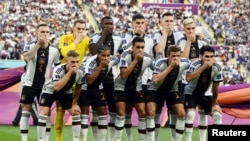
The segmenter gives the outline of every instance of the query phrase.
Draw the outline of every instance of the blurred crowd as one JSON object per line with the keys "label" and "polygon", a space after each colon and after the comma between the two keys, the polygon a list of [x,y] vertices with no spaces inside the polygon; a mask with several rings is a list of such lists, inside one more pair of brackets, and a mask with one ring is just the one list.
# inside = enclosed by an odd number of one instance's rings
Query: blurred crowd
{"label": "blurred crowd", "polygon": [[6,1],[1,2],[0,7],[0,39],[0,45],[1,59],[20,59],[20,54],[22,50],[24,43],[33,40],[35,28],[37,24],[41,21],[49,23],[51,31],[51,44],[57,46],[58,40],[60,35],[71,32],[71,27],[75,19],[79,17],[84,18],[87,23],[87,28],[91,28],[90,24],[86,18],[82,8],[74,1],[54,0],[50,2],[43,1],[41,2],[37,2],[29,0],[30,1]]}
{"label": "blurred crowd", "polygon": [[[39,0],[20,0],[4,1],[0,5],[0,47],[1,59],[20,59],[24,43],[33,40],[36,25],[41,21],[49,23],[51,31],[51,44],[57,46],[59,37],[63,34],[71,32],[71,28],[74,20],[80,17],[86,21],[88,34],[90,37],[94,32],[93,27],[86,17],[83,6],[79,4],[77,0]],[[249,0],[190,0],[191,3],[200,3],[200,14],[214,31],[216,39],[223,38],[226,45],[234,45],[238,48],[233,51],[236,55],[232,56],[229,50],[218,50],[217,55],[225,65],[224,71],[225,84],[233,84],[244,83],[247,76],[250,77],[249,73],[250,71],[250,50],[246,47],[250,42],[250,19]],[[146,19],[146,33],[150,35],[155,31],[159,30],[158,21],[162,13],[170,11],[175,15],[176,19],[175,23],[176,23],[175,29],[181,31],[182,31],[182,20],[188,17],[192,17],[192,13],[191,13],[185,9],[175,10],[170,10],[155,8],[139,8],[136,0],[109,0],[110,4],[104,4],[105,0],[84,0],[80,2],[87,4],[98,26],[101,18],[108,15],[114,18],[115,24],[115,32],[119,34],[133,30],[132,29],[132,15],[135,13],[143,13]],[[249,66],[249,70],[246,75],[240,71],[240,65]],[[233,57],[236,57],[237,61],[236,65],[228,63],[229,58]],[[196,26],[202,26],[197,19]],[[241,48],[241,45],[245,45],[246,49]],[[236,50],[240,50],[238,55]]]}
{"label": "blurred crowd", "polygon": [[202,0],[204,1],[200,1],[200,10],[201,8],[200,14],[209,25],[214,31],[215,33],[215,37],[217,40],[221,38],[223,39],[224,43],[224,44],[229,45],[250,45],[250,35],[249,37],[250,31],[250,1],[248,0]]}

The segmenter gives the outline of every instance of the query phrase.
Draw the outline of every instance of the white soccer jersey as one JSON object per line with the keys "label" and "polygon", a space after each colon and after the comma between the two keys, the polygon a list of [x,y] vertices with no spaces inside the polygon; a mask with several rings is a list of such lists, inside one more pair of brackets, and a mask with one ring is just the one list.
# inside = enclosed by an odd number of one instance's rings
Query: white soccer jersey
{"label": "white soccer jersey", "polygon": [[[118,49],[119,51],[122,47],[122,40],[120,36],[116,34],[112,33],[114,34],[112,36],[114,45],[114,49],[112,49],[110,50],[114,52],[111,52],[112,57],[113,56],[116,56],[118,52]],[[94,34],[91,38],[91,40],[90,45],[94,43],[97,43],[101,37],[101,33],[98,33]],[[114,77],[113,76],[114,80],[118,75],[119,74],[119,70],[117,66],[113,66],[112,69],[112,73]]]}
{"label": "white soccer jersey", "polygon": [[[215,62],[212,66],[211,75],[211,77],[208,88],[207,89],[204,93],[205,97],[206,96],[212,95],[211,89],[213,81],[214,82],[221,82],[222,80],[222,68],[220,64],[216,63]],[[198,82],[199,78],[200,77],[198,77],[193,80],[189,82],[188,83],[185,87],[184,94],[188,94],[191,95],[196,88],[197,84],[201,82]],[[200,58],[199,60],[194,60],[196,61],[192,62],[187,72],[187,73],[191,72],[190,73],[195,71],[201,67],[202,66],[202,62]]]}
{"label": "white soccer jersey", "polygon": [[[103,70],[104,74],[100,74],[95,82],[96,83],[98,83],[99,87],[99,89],[103,87],[102,85],[102,81],[108,74],[112,67],[118,64],[119,63],[119,59],[117,57],[113,56],[111,58],[110,56],[110,61],[108,65],[108,69],[104,71]],[[97,69],[98,65],[98,60],[97,55],[92,56],[91,59],[90,57],[86,63],[85,68],[85,75],[91,74]],[[85,86],[81,88],[85,90],[86,90],[86,86],[88,85],[83,85]]]}
{"label": "white soccer jersey", "polygon": [[[167,87],[168,84],[172,83],[172,87],[169,89],[169,93],[170,92],[178,91],[178,82],[182,76],[183,72],[188,69],[190,65],[190,61],[189,60],[185,58],[181,58],[180,61],[178,72],[178,74],[175,74],[174,70],[171,71],[165,79],[161,81],[157,84],[150,84],[148,89],[151,90],[155,90],[159,88],[160,87]],[[168,62],[168,58],[163,58],[158,60],[157,60],[154,67],[154,74],[158,74],[162,72],[169,66]],[[168,80],[167,77],[171,75],[174,75],[174,81]],[[170,81],[172,82],[169,82]],[[165,82],[167,83],[164,83]]]}
{"label": "white soccer jersey", "polygon": [[[60,62],[60,54],[58,49],[54,47],[50,46],[49,45],[48,56],[49,54],[45,74],[44,73],[45,81],[46,83],[49,79],[50,71],[54,64],[59,64]],[[29,62],[28,60],[26,70],[26,75],[24,77],[24,81],[23,86],[32,86],[34,82],[33,82],[35,74],[36,76],[37,59],[38,57],[36,52],[34,56]],[[35,46],[36,42],[37,41],[33,41],[33,42],[26,44],[25,44],[24,48],[24,52],[26,52],[33,48]]]}
{"label": "white soccer jersey", "polygon": [[[184,38],[184,36],[181,32],[177,31],[173,31],[173,33],[170,37],[169,35],[166,45],[167,45],[168,42],[168,45],[171,41],[172,43],[170,44],[174,45],[178,45],[181,49],[181,51],[183,51],[185,46],[186,41],[184,40],[180,40]],[[152,36],[153,41],[154,45],[154,47],[158,44],[159,44],[160,41],[162,37],[162,35],[161,31],[157,31],[153,33]],[[159,56],[158,55],[156,56],[157,58],[158,59],[166,57],[164,53],[163,55]],[[173,42],[172,39],[169,38],[173,38]]]}
{"label": "white soccer jersey", "polygon": [[[143,61],[142,64],[140,72],[137,77],[136,80],[136,89],[137,91],[141,91],[142,81],[142,76],[147,68],[149,68],[153,70],[153,66],[154,58],[150,55],[146,53],[144,53],[144,56],[142,60]],[[133,54],[132,50],[128,50],[124,52],[123,52],[120,59],[120,63],[119,64],[120,68],[126,68],[131,64],[133,60],[132,59],[132,54]],[[125,89],[125,84],[127,80],[128,79],[122,79],[119,74],[115,81],[115,90],[119,90],[124,91]]]}
{"label": "white soccer jersey", "polygon": [[[53,94],[54,92],[54,82],[57,81],[58,81],[63,78],[66,74],[67,73],[66,68],[66,64],[61,64],[59,65],[54,68],[52,78],[46,83],[45,83],[42,93]],[[80,69],[78,69],[78,70],[75,77],[75,81],[72,83],[75,83],[77,85],[81,85],[85,82],[84,77],[84,72]],[[73,87],[71,87],[66,90],[65,91],[66,94],[71,94],[73,93],[72,88]],[[67,81],[69,82],[65,85],[64,89],[66,88],[70,81]]]}
{"label": "white soccer jersey", "polygon": [[[131,50],[132,48],[132,41],[135,36],[130,32],[122,34],[122,47],[123,51]],[[144,52],[145,52],[150,55],[153,56],[153,41],[148,35],[144,35],[144,39],[145,43]],[[148,81],[152,79],[152,73],[153,73],[151,69],[149,68],[147,68],[144,73],[142,77],[142,84],[146,85]]]}

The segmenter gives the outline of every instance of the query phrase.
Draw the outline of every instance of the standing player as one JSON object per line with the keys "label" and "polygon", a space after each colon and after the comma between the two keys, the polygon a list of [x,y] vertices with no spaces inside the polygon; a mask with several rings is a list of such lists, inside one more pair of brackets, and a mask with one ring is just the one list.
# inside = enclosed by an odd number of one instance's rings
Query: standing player
{"label": "standing player", "polygon": [[[77,102],[78,102],[78,98],[81,92],[81,86],[83,83],[84,77],[84,73],[82,70],[78,69],[79,67],[79,63],[80,59],[79,55],[76,51],[71,50],[67,54],[66,64],[61,64],[59,65],[54,69],[52,79],[47,83],[45,85],[43,89],[39,103],[40,105],[39,115],[38,128],[38,141],[44,141],[45,137],[46,126],[46,122],[49,117],[48,116],[51,107],[54,101],[57,100],[61,103],[63,108],[67,110],[72,116],[72,127],[73,141],[79,141],[79,139],[81,128],[80,109]],[[75,83],[76,84],[75,89],[76,90],[72,91],[72,87]]]}
{"label": "standing player", "polygon": [[[103,81],[107,76],[112,69],[113,66],[118,64],[119,61],[117,57],[111,56],[110,48],[106,46],[104,46],[100,48],[99,47],[97,55],[93,56],[89,58],[85,66],[85,72],[86,82],[87,86],[83,87],[82,92],[80,96],[80,100],[79,105],[81,106],[82,116],[81,114],[82,120],[82,129],[83,141],[86,141],[88,132],[88,123],[89,107],[92,106],[95,110],[97,113],[98,117],[98,131],[97,133],[99,136],[97,140],[100,141],[104,141],[106,140],[107,128],[107,113],[106,104],[107,106],[106,98],[106,94],[102,86]],[[105,84],[104,87],[105,89]]]}
{"label": "standing player", "polygon": [[[40,93],[42,92],[42,88],[45,82],[48,81],[51,68],[52,68],[53,64],[56,65],[60,63],[59,58],[59,52],[57,48],[50,46],[49,41],[50,36],[49,27],[47,24],[43,23],[37,26],[36,31],[36,41],[29,43],[24,46],[24,59],[26,62],[26,73],[23,79],[23,87],[22,89],[20,102],[22,107],[22,115],[20,121],[20,128],[22,141],[27,141],[28,135],[28,123],[30,115],[30,111],[32,107],[32,104],[34,101],[35,96],[39,102]],[[47,130],[50,131],[49,125]],[[50,121],[47,122],[50,123]]]}
{"label": "standing player", "polygon": [[154,61],[153,57],[144,52],[144,47],[145,43],[143,37],[134,37],[132,41],[132,50],[129,50],[122,53],[120,60],[120,73],[116,80],[115,86],[114,99],[116,103],[117,114],[115,124],[115,137],[116,141],[121,141],[122,132],[124,127],[125,121],[126,109],[126,105],[129,104],[135,107],[139,118],[138,120],[138,124],[139,140],[146,140],[146,130],[145,107],[145,99],[144,94],[142,88],[142,76],[146,68],[153,67],[153,61]]}
{"label": "standing player", "polygon": [[[70,34],[63,35],[60,37],[59,46],[60,51],[61,55],[61,63],[66,63],[66,58],[68,51],[73,50],[74,50],[78,53],[80,58],[79,65],[82,64],[83,61],[85,56],[86,56],[89,51],[89,42],[90,40],[88,36],[86,36],[86,25],[85,21],[81,20],[76,20],[73,25],[72,31],[74,32]],[[54,125],[56,137],[56,141],[62,141],[62,135],[64,124],[63,119],[65,111],[62,107],[60,103],[57,100],[56,102],[57,108],[54,123]],[[73,88],[74,90],[74,85]]]}
{"label": "standing player", "polygon": [[[167,107],[169,110],[170,117],[175,114],[177,118],[174,124],[176,126],[171,128],[171,130],[175,128],[176,132],[172,132],[172,140],[177,141],[181,141],[184,130],[185,124],[185,111],[182,97],[179,92],[178,86],[179,80],[182,76],[182,73],[190,66],[189,60],[185,58],[181,58],[181,48],[175,45],[168,46],[167,58],[163,58],[158,60],[155,64],[155,68],[152,80],[153,84],[149,86],[147,93],[147,113],[151,120],[147,122],[149,129],[147,130],[152,131],[154,128],[154,122],[153,118],[155,115],[156,109],[162,109],[166,100]],[[155,139],[152,133],[149,140],[155,140]],[[170,124],[171,126],[173,121],[170,119]]]}
{"label": "standing player", "polygon": [[156,59],[167,57],[167,51],[169,46],[172,45],[177,45],[184,49],[185,43],[184,41],[178,41],[184,37],[183,33],[174,30],[174,15],[168,12],[162,15],[161,19],[159,24],[160,24],[161,29],[160,31],[156,31],[152,36],[154,43],[154,48],[153,50],[154,56]]}
{"label": "standing player", "polygon": [[[200,59],[193,61],[186,75],[186,79],[189,83],[185,87],[184,92],[185,96],[186,118],[186,126],[185,130],[186,137],[186,141],[191,141],[192,139],[193,123],[195,115],[195,108],[199,105],[199,117],[198,124],[200,139],[200,141],[206,141],[206,131],[208,123],[207,122],[207,115],[211,114],[211,112],[217,108],[216,100],[217,102],[219,84],[222,80],[222,68],[218,63],[214,62],[214,58],[215,52],[214,48],[210,46],[203,46],[200,50]],[[222,118],[214,118],[214,122],[217,123],[219,122],[215,120],[219,120]],[[219,114],[218,112],[214,114]]]}
{"label": "standing player", "polygon": [[[153,51],[155,59],[158,60],[158,59],[167,57],[168,54],[167,54],[169,46],[172,45],[179,45],[177,46],[181,47],[182,55],[184,50],[185,45],[185,41],[180,39],[183,39],[184,37],[183,33],[182,33],[178,31],[174,30],[174,19],[175,21],[174,15],[168,12],[162,15],[161,19],[159,24],[160,24],[161,29],[160,31],[156,31],[152,36],[154,42],[154,46]],[[155,117],[155,140],[158,141],[158,136],[160,125],[160,116],[162,111],[161,107],[160,109],[157,109]],[[176,119],[173,114],[169,119],[171,123],[170,127],[171,129],[171,133],[174,134],[175,130],[175,124],[174,122]],[[187,56],[182,56],[185,58],[187,58]]]}
{"label": "standing player", "polygon": [[[100,33],[95,34],[91,37],[90,50],[91,54],[93,55],[97,54],[97,50],[101,47],[106,46],[110,48],[111,50],[111,56],[120,56],[120,54],[118,51],[119,48],[121,48],[121,37],[117,35],[115,35],[113,31],[114,27],[114,22],[112,18],[108,16],[106,16],[101,19],[101,26],[102,32]],[[116,112],[115,103],[113,99],[114,85],[114,79],[117,77],[118,73],[117,66],[113,66],[111,70],[105,78],[103,82],[104,90],[106,94],[106,96],[110,118],[109,119],[109,123],[108,140],[110,141],[114,141],[114,125],[116,114]],[[98,131],[97,124],[97,116],[96,111],[92,110],[92,119],[91,123],[93,135],[95,140],[97,139],[97,129]]]}
{"label": "standing player", "polygon": [[[141,14],[135,14],[134,16],[133,14],[132,21],[133,31],[131,32],[132,31],[123,34],[122,37],[122,50],[124,51],[131,50],[132,48],[132,42],[133,38],[138,37],[140,37],[144,39],[145,43],[144,52],[145,52],[150,55],[153,56],[153,51],[152,53],[153,45],[153,41],[150,37],[145,34],[145,19],[143,15]],[[132,106],[128,104],[127,105],[127,109],[128,109],[126,114],[125,127],[127,139],[128,141],[132,141],[133,140],[131,128],[132,128],[131,118],[132,110]],[[146,68],[142,77],[142,86],[144,93],[146,90],[148,81],[152,79],[152,71],[150,68]]]}

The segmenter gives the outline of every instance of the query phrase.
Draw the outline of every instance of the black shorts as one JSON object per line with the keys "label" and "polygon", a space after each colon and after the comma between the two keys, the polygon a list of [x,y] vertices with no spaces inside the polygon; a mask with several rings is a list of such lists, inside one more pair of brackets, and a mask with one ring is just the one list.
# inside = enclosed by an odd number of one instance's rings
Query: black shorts
{"label": "black shorts", "polygon": [[154,102],[157,103],[157,98],[156,97],[157,91],[151,90],[147,90],[145,94],[145,99],[146,103],[150,102]]}
{"label": "black shorts", "polygon": [[168,108],[168,109],[172,109],[172,106],[176,104],[180,104],[183,103],[183,97],[178,93],[180,92],[164,92],[158,91],[156,95],[156,98],[157,102],[156,102],[159,107],[163,107],[165,102],[166,102],[166,104]]}
{"label": "black shorts", "polygon": [[116,111],[114,99],[113,95],[114,93],[114,82],[110,81],[111,82],[103,82],[103,85],[106,96],[107,103],[109,112],[117,113],[116,112]]}
{"label": "black shorts", "polygon": [[34,102],[35,96],[37,99],[37,101],[39,101],[41,92],[42,92],[42,87],[40,88],[31,87],[27,86],[23,86],[22,89],[20,103],[27,104],[32,104]]}
{"label": "black shorts", "polygon": [[102,90],[96,89],[90,89],[86,90],[82,90],[82,91],[79,98],[79,106],[90,106],[94,107],[101,106],[105,106],[107,105],[106,100],[106,98],[105,93],[103,89]]}
{"label": "black shorts", "polygon": [[115,90],[114,93],[114,98],[115,102],[125,102],[133,105],[139,103],[145,103],[145,98],[143,92],[141,91],[137,92],[139,91],[125,91]]}
{"label": "black shorts", "polygon": [[68,109],[67,110],[71,108],[72,106],[73,98],[73,94],[60,93],[56,93],[56,92],[52,94],[44,93],[41,94],[41,97],[39,102],[40,106],[51,107],[54,101],[58,100],[64,109]]}
{"label": "black shorts", "polygon": [[210,96],[198,95],[193,96],[195,95],[191,95],[185,94],[185,108],[196,108],[197,104],[198,105],[204,110],[206,115],[210,114],[212,109],[212,98],[214,97]]}

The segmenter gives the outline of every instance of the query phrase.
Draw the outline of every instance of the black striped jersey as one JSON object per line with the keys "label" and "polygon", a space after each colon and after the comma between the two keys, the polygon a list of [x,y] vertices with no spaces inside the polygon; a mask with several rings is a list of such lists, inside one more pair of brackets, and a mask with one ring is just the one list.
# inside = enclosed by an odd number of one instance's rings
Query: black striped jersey
{"label": "black striped jersey", "polygon": [[[129,32],[122,34],[122,50],[124,51],[131,50],[132,48],[132,42],[133,38],[137,35],[133,35],[133,33],[132,32]],[[152,38],[147,35],[144,35],[144,39],[145,43],[144,52],[145,52],[150,55],[153,56],[153,51],[152,53],[153,46],[153,42]],[[143,78],[142,80],[144,85],[147,84],[148,80],[152,79],[152,70],[149,68],[147,68],[144,73],[142,77]]]}
{"label": "black striped jersey", "polygon": [[[113,33],[112,37],[113,41],[109,42],[111,41],[104,41],[104,44],[108,45],[106,46],[111,46],[111,55],[114,56],[118,56],[116,55],[121,53],[119,51],[122,47],[122,41],[121,37],[117,34]],[[101,37],[101,33],[97,33],[91,36],[90,45],[91,47],[91,44],[97,43]],[[110,70],[111,75],[110,73],[109,76],[114,78],[112,79],[114,79],[118,76],[119,72],[119,67],[115,66],[113,66],[112,71],[112,73]]]}
{"label": "black striped jersey", "polygon": [[[210,41],[209,40],[205,38],[202,40],[198,40],[198,37],[196,37],[196,41],[192,43],[191,43],[189,55],[189,59],[199,58],[199,51],[201,47],[205,45],[209,45],[210,43]],[[180,40],[178,40],[177,44],[183,43],[183,41],[185,46],[187,39],[187,38],[185,34],[184,35]],[[184,51],[184,48],[183,49]]]}
{"label": "black striped jersey", "polygon": [[[66,66],[66,64],[60,64],[54,68],[52,78],[46,83],[45,84],[42,92],[48,94],[53,94],[55,92],[54,87],[54,82],[58,81],[64,77],[67,73]],[[78,69],[76,74],[71,76],[70,80],[67,83],[62,90],[59,91],[68,94],[73,94],[72,87],[74,84],[78,85],[82,85],[85,81],[84,76],[84,72],[80,69]]]}
{"label": "black striped jersey", "polygon": [[[50,73],[51,69],[53,66],[54,65],[60,64],[60,54],[58,49],[50,45],[49,46],[49,47],[45,49],[39,48],[31,60],[28,61],[26,65],[26,73],[23,79],[23,86],[42,87],[45,82],[49,80]],[[24,52],[26,52],[30,50],[35,46],[36,42],[37,41],[35,41],[25,44],[24,48]]]}
{"label": "black striped jersey", "polygon": [[[178,91],[178,82],[181,78],[183,73],[189,68],[190,64],[190,60],[185,58],[182,58],[181,57],[179,66],[175,68],[169,73],[165,79],[156,84],[153,84],[153,82],[150,82],[148,86],[148,90],[160,90],[168,92],[171,92]],[[168,62],[168,58],[162,58],[157,60],[154,66],[154,70],[153,72],[154,74],[158,74],[162,72],[169,66]]]}
{"label": "black striped jersey", "polygon": [[[119,52],[118,51],[122,46],[122,40],[120,36],[114,33],[113,33],[112,37],[113,41],[108,41],[110,40],[104,41],[103,45],[104,44],[110,47],[111,47],[111,55],[113,56],[117,56],[115,55]],[[91,47],[91,44],[94,44],[98,42],[101,37],[101,33],[98,33],[94,34],[91,36],[90,45]]]}
{"label": "black striped jersey", "polygon": [[[119,63],[119,59],[115,56],[111,56],[113,57],[110,57],[110,61],[108,65],[108,68],[102,70],[102,71],[94,83],[90,86],[84,85],[86,87],[81,89],[91,88],[91,87],[95,88],[97,87],[102,88],[102,82],[108,74],[113,66],[117,65]],[[85,69],[85,75],[89,75],[93,73],[97,68],[99,66],[98,62],[98,58],[97,55],[93,55],[95,56],[90,57],[86,63],[85,67],[84,71]]]}
{"label": "black striped jersey", "polygon": [[[141,91],[142,89],[142,76],[147,68],[149,68],[152,70],[153,70],[154,58],[150,55],[145,52],[142,60],[138,62],[136,66],[133,69],[133,70],[126,79],[122,79],[119,74],[115,81],[115,90],[119,90],[124,91],[127,86],[129,87],[133,87],[136,89],[134,90]],[[126,68],[132,63],[133,59],[133,54],[132,50],[128,50],[124,52],[123,52],[121,56],[119,64],[120,68]]]}
{"label": "black striped jersey", "polygon": [[165,50],[165,54],[157,55],[154,50],[154,49],[159,43],[162,37],[162,33],[161,31],[157,31],[152,34],[153,44],[154,42],[154,47],[153,49],[154,55],[156,59],[157,60],[161,58],[166,58],[167,56],[167,50],[169,45],[179,45],[177,46],[181,47],[181,51],[183,51],[185,47],[185,41],[181,40],[184,36],[183,33],[182,33],[178,31],[173,31],[173,33],[169,36],[168,37],[166,43]]}
{"label": "black striped jersey", "polygon": [[[211,89],[212,87],[212,83],[215,82],[221,82],[223,78],[222,77],[222,68],[220,64],[216,63],[214,63],[211,68],[206,70],[202,73],[196,78],[193,80],[188,82],[188,83],[185,87],[184,94],[188,94],[190,95],[194,93],[197,89],[200,93],[201,92],[200,95],[204,95],[207,96],[212,95]],[[199,59],[191,63],[191,64],[187,72],[188,73],[194,72],[202,66],[202,61],[203,60]],[[200,91],[201,89],[202,91]]]}

